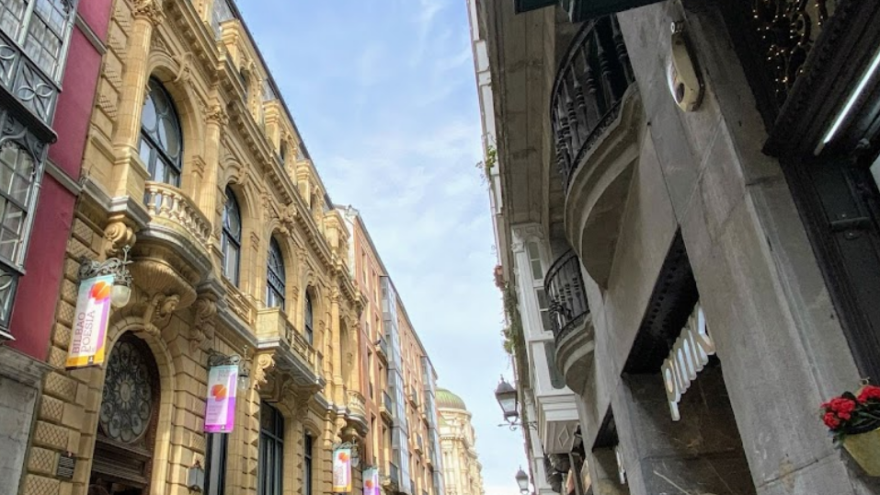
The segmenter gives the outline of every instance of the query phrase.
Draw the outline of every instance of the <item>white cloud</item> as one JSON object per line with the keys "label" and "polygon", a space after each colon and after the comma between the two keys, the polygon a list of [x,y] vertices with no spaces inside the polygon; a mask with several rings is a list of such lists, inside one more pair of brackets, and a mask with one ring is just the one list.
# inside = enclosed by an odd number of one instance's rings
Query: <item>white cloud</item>
{"label": "white cloud", "polygon": [[509,359],[501,347],[502,298],[493,283],[492,270],[496,262],[487,192],[476,164],[481,158],[481,133],[464,0],[406,0],[353,3],[340,10],[336,2],[275,2],[272,9],[263,8],[263,0],[238,0],[251,30],[266,53],[271,68],[334,202],[358,207],[438,372],[441,385],[462,396],[472,413],[487,495],[519,494],[512,476],[525,461],[521,433],[497,427],[502,418],[493,394],[500,373],[509,373]]}

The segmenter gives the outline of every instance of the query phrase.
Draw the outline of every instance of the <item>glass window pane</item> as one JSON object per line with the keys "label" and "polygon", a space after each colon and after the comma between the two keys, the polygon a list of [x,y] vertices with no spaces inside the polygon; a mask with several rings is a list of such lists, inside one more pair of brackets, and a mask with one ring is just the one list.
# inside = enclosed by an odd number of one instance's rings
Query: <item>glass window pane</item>
{"label": "glass window pane", "polygon": [[35,6],[35,10],[45,22],[48,27],[60,37],[64,34],[64,29],[68,15],[70,11],[70,6],[68,0],[38,0]]}
{"label": "glass window pane", "polygon": [[527,252],[533,279],[538,280],[542,280],[544,275],[540,257],[539,249],[537,243],[533,242],[529,242],[527,245]]}
{"label": "glass window pane", "polygon": [[22,24],[22,20],[26,7],[27,2],[24,0],[0,0],[0,29],[14,40],[17,40]]}
{"label": "glass window pane", "polygon": [[38,16],[32,16],[28,30],[28,35],[25,44],[25,51],[31,58],[41,69],[52,77],[54,77],[57,70],[58,61],[60,57],[62,45],[62,38],[50,29],[48,25]]}
{"label": "glass window pane", "polygon": [[541,288],[536,289],[539,308],[541,311],[545,310],[549,307],[547,299],[545,289]]}
{"label": "glass window pane", "polygon": [[152,93],[148,93],[145,98],[145,101],[142,113],[141,125],[143,130],[151,134],[154,134],[156,130],[157,118],[157,114],[154,102],[152,97]]}

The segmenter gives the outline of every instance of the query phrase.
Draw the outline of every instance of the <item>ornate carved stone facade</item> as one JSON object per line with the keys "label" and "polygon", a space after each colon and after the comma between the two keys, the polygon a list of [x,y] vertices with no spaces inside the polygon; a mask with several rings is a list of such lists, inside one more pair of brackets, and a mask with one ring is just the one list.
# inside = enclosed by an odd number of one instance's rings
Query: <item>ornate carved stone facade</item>
{"label": "ornate carved stone facade", "polygon": [[478,459],[475,443],[476,439],[471,420],[472,415],[467,409],[463,400],[456,395],[445,389],[437,389],[437,405],[440,418],[440,437],[445,475],[446,490],[449,495],[482,495],[484,491],[481,470],[482,466]]}
{"label": "ornate carved stone facade", "polygon": [[[312,493],[330,493],[332,445],[345,441],[362,442],[368,425],[350,429],[351,399],[365,393],[357,369],[360,333],[345,331],[358,327],[364,302],[347,269],[349,234],[338,211],[333,208],[295,126],[234,5],[217,4],[222,1],[117,0],[114,4],[85,152],[83,187],[64,263],[64,278],[48,360],[52,368],[45,380],[24,480],[26,495],[83,495],[126,487],[146,493],[187,494],[187,470],[196,463],[206,467],[208,446],[203,428],[209,355],[240,356],[249,374],[246,386],[239,391],[234,431],[229,433],[224,475],[226,493],[256,493],[260,462],[261,404],[271,405],[284,418],[284,493],[296,493],[304,486],[303,449],[305,435],[312,437]],[[141,466],[124,472],[107,468],[107,449],[128,445],[125,437],[106,434],[104,412],[126,410],[107,406],[107,374],[121,391],[131,382],[119,374],[99,368],[66,371],[63,364],[70,338],[81,259],[102,260],[119,255],[129,247],[134,291],[126,307],[112,311],[107,345],[110,362],[135,341],[155,370],[155,384],[142,403],[155,408],[135,429],[148,431],[135,449]],[[267,301],[269,252],[276,244],[283,260],[283,288],[271,305]],[[59,454],[70,452],[77,461],[72,480],[55,476]],[[180,126],[151,133],[156,121],[165,126],[166,120]],[[229,202],[234,202],[237,219],[231,224]],[[360,490],[360,470],[355,468],[355,491]]]}

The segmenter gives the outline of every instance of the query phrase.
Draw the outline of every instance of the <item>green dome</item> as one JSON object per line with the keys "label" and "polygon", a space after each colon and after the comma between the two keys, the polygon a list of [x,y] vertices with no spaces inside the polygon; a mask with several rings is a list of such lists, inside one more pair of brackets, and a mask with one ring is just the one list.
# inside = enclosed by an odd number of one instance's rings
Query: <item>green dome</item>
{"label": "green dome", "polygon": [[454,409],[467,410],[466,406],[463,400],[458,396],[446,389],[438,388],[436,391],[436,399],[437,407],[440,408]]}

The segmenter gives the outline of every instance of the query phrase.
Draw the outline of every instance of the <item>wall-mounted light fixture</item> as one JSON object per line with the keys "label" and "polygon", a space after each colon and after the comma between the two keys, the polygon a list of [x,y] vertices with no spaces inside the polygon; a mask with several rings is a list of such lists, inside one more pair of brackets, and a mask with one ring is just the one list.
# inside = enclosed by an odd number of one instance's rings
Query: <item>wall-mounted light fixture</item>
{"label": "wall-mounted light fixture", "polygon": [[192,493],[201,493],[204,491],[205,481],[205,471],[199,460],[196,460],[194,464],[187,470],[187,488]]}
{"label": "wall-mounted light fixture", "polygon": [[110,295],[110,299],[112,307],[119,308],[126,306],[130,300],[131,294],[132,277],[127,267],[131,262],[128,258],[130,247],[126,245],[123,249],[123,258],[121,259],[114,257],[101,262],[85,259],[82,260],[78,274],[80,282],[92,278],[111,275],[114,280]]}
{"label": "wall-mounted light fixture", "polygon": [[670,55],[667,65],[667,80],[670,91],[677,105],[684,111],[688,112],[695,111],[701,103],[703,89],[699,74],[687,40],[684,23],[679,20],[671,24],[671,46]]}
{"label": "wall-mounted light fixture", "polygon": [[529,491],[529,477],[524,471],[521,466],[515,476],[518,486],[522,495],[528,495]]}
{"label": "wall-mounted light fixture", "polygon": [[516,389],[502,377],[499,384],[495,391],[496,398],[503,412],[505,422],[498,426],[507,426],[514,431],[517,427],[524,426],[536,428],[537,424],[533,422],[520,423],[520,414],[518,410],[518,394]]}
{"label": "wall-mounted light fixture", "polygon": [[[238,380],[238,389],[243,392],[247,390],[249,385],[249,379],[250,369],[248,360],[237,354],[227,355],[223,354],[211,349],[208,355],[208,367],[223,366],[233,365],[239,367]],[[247,356],[248,346],[245,346],[243,354]]]}

